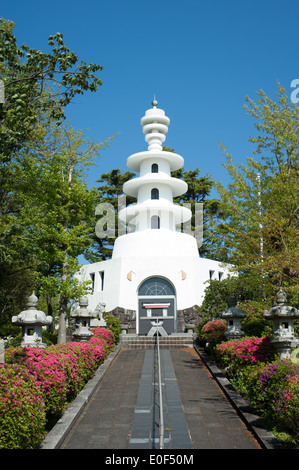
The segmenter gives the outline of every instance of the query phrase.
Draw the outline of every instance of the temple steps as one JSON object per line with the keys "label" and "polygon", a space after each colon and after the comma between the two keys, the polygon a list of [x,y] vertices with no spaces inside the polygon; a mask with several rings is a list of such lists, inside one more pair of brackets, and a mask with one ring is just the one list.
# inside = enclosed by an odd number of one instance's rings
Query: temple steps
{"label": "temple steps", "polygon": [[[150,349],[155,347],[156,343],[156,337],[141,336],[134,334],[122,334],[120,337],[120,345],[122,349]],[[174,334],[167,336],[159,336],[159,342],[160,348],[166,348],[170,349],[175,348],[184,348],[186,347],[193,348],[194,344],[194,335],[191,333],[186,333],[184,334]]]}

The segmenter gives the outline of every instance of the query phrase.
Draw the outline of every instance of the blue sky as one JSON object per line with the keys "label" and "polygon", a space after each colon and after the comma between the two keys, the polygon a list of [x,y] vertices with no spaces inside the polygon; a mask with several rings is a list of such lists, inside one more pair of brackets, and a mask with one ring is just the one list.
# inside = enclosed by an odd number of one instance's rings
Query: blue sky
{"label": "blue sky", "polygon": [[15,34],[19,45],[26,42],[30,47],[46,51],[48,35],[63,32],[65,44],[85,61],[101,64],[104,68],[99,75],[103,83],[96,94],[88,93],[75,99],[74,103],[67,108],[67,117],[73,127],[86,130],[87,137],[101,141],[118,132],[109,149],[103,151],[97,167],[92,168],[88,179],[91,184],[103,173],[115,168],[126,170],[126,160],[129,155],[147,149],[139,119],[150,106],[154,94],[171,121],[165,145],[172,147],[185,158],[185,169],[200,168],[202,176],[209,172],[216,180],[229,181],[223,165],[224,157],[219,148],[219,141],[223,142],[237,163],[243,163],[255,147],[247,141],[249,136],[255,133],[252,120],[243,108],[246,94],[255,99],[255,92],[262,89],[274,99],[277,79],[291,94],[290,82],[299,77],[298,42],[298,21],[299,5],[297,0],[254,0],[243,2],[232,0],[221,1],[185,0],[97,0],[65,0],[46,2],[34,0],[1,0],[1,16],[16,22]]}

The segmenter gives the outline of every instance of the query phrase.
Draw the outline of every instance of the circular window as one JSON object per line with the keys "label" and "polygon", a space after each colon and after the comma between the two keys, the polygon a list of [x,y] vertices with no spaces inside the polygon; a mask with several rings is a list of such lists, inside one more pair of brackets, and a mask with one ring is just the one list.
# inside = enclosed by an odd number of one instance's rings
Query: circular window
{"label": "circular window", "polygon": [[162,278],[155,277],[157,278],[152,278],[148,279],[142,283],[139,289],[139,296],[149,296],[166,295],[164,296],[171,295],[175,295],[175,292],[173,287],[170,283],[170,282]]}

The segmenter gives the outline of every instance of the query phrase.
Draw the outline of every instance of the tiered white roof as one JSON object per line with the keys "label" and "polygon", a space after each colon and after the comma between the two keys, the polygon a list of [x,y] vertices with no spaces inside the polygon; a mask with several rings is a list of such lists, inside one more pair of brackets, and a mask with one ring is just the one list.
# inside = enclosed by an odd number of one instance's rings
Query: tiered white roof
{"label": "tiered white roof", "polygon": [[[153,108],[146,111],[145,115],[141,120],[141,124],[145,135],[145,139],[148,144],[148,150],[131,155],[127,160],[127,165],[129,169],[139,172],[140,176],[130,180],[124,184],[123,189],[124,193],[137,198],[137,203],[129,206],[122,210],[119,214],[120,219],[125,222],[136,226],[135,231],[141,231],[154,228],[162,228],[176,231],[176,225],[186,222],[191,219],[191,210],[173,203],[173,198],[185,193],[188,188],[187,184],[182,180],[172,177],[171,172],[182,167],[184,163],[183,157],[175,153],[162,150],[162,145],[165,140],[170,120],[162,109],[157,108],[157,103],[155,100],[152,102]],[[156,221],[153,225],[153,218],[158,218],[158,227]]]}

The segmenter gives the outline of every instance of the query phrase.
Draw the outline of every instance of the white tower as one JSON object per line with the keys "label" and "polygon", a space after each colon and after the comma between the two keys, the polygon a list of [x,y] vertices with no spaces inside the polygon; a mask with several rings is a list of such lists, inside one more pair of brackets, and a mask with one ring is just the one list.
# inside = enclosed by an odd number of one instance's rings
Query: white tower
{"label": "white tower", "polygon": [[106,304],[106,310],[119,316],[122,324],[129,332],[146,335],[150,333],[152,320],[163,318],[163,327],[167,334],[184,332],[189,321],[185,314],[202,304],[206,280],[213,278],[219,279],[226,277],[228,270],[216,261],[199,258],[197,240],[191,234],[181,232],[181,225],[191,219],[191,210],[173,203],[173,198],[186,192],[188,188],[185,182],[171,176],[171,172],[182,167],[185,161],[179,154],[162,150],[162,145],[165,140],[170,120],[154,100],[151,109],[147,110],[141,121],[148,149],[128,156],[127,165],[131,170],[139,172],[139,176],[125,183],[123,187],[124,193],[136,198],[137,202],[122,209],[118,218],[135,230],[118,237],[115,241],[112,259],[84,266],[81,271],[81,280],[92,280],[94,292],[88,296],[90,309],[94,309],[101,303]]}
{"label": "white tower", "polygon": [[141,120],[146,141],[148,145],[148,150],[131,155],[127,160],[128,169],[141,173],[139,177],[130,180],[123,185],[124,194],[137,198],[137,204],[133,204],[120,211],[119,217],[122,221],[135,227],[134,233],[119,237],[114,244],[113,258],[132,256],[152,257],[163,256],[177,257],[180,252],[187,256],[193,256],[198,257],[197,244],[194,238],[179,231],[181,224],[190,220],[192,215],[189,209],[173,203],[173,198],[185,193],[188,188],[187,183],[182,180],[171,177],[171,171],[177,170],[183,166],[185,160],[180,155],[162,150],[162,144],[165,140],[170,120],[165,114],[163,110],[156,107],[158,103],[155,99],[152,103],[153,108],[146,111],[145,115]]}

